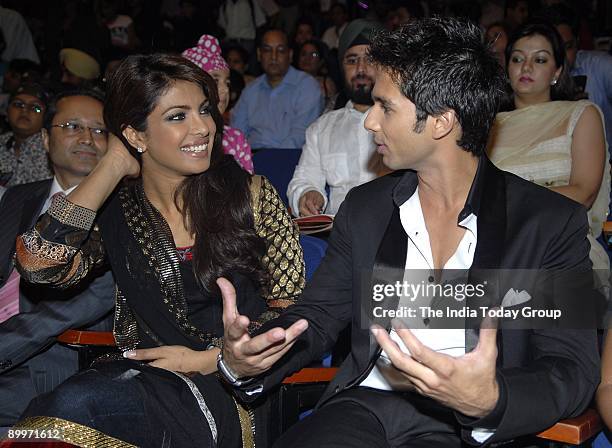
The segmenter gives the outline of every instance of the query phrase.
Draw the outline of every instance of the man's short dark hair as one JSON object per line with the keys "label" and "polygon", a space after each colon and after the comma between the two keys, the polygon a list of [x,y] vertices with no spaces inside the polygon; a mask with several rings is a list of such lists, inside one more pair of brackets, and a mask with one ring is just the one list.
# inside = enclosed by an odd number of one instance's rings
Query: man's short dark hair
{"label": "man's short dark hair", "polygon": [[378,68],[388,72],[397,84],[401,91],[416,107],[416,117],[415,132],[421,132],[428,116],[436,116],[453,109],[462,128],[462,135],[457,144],[466,150],[479,155],[485,150],[490,129],[498,109],[500,100],[504,92],[505,80],[502,68],[482,40],[480,29],[475,24],[452,18],[431,18],[409,22],[393,32],[382,30],[375,33],[369,51],[370,58]]}
{"label": "man's short dark hair", "polygon": [[263,40],[266,34],[270,33],[271,32],[277,32],[281,33],[284,37],[287,43],[288,46],[289,44],[289,38],[287,34],[283,29],[276,27],[271,26],[263,29],[262,28],[261,34],[258,40],[257,47],[260,48],[263,46]]}
{"label": "man's short dark hair", "polygon": [[57,103],[64,98],[75,96],[88,96],[100,102],[104,105],[105,96],[103,91],[97,88],[83,87],[79,88],[69,89],[61,91],[54,96],[52,98],[46,110],[44,120],[44,127],[48,132],[51,127],[53,119],[57,112]]}

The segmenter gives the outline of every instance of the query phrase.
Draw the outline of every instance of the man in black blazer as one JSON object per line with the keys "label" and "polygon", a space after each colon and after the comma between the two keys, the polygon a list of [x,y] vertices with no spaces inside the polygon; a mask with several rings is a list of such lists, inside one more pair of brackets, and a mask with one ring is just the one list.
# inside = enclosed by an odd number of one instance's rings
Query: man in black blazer
{"label": "man in black blazer", "polygon": [[[385,164],[396,172],[351,190],[336,216],[327,254],[299,302],[251,336],[247,333],[248,319],[236,310],[233,288],[224,278],[218,281],[224,296],[225,343],[218,362],[219,370],[243,400],[254,400],[331,347],[342,328],[351,323],[352,351],[325,392],[312,416],[295,425],[276,444],[280,447],[396,447],[485,445],[544,430],[560,419],[578,414],[589,404],[600,377],[593,307],[598,299],[593,291],[586,212],[580,204],[495,168],[483,153],[503,87],[503,75],[491,53],[482,45],[478,27],[447,18],[411,22],[395,32],[383,32],[375,36],[369,53],[377,69],[373,106],[364,124],[373,134]],[[565,329],[550,321],[507,319],[496,324],[487,319],[465,320],[462,328],[431,329],[429,320],[423,319],[424,328],[406,328],[387,319],[373,320],[371,313],[377,303],[370,288],[378,282],[393,284],[393,272],[431,271],[428,283],[451,268],[468,270],[470,284],[479,284],[491,269],[501,277],[486,297],[489,308],[511,310],[531,299],[551,298],[563,310],[571,310]],[[399,311],[397,294],[392,293],[385,309]],[[377,277],[383,271],[392,278]]]}
{"label": "man in black blazer", "polygon": [[[19,312],[0,324],[0,426],[8,426],[15,422],[33,397],[51,390],[77,371],[77,350],[56,343],[56,337],[67,329],[86,327],[91,330],[108,331],[112,329],[112,311],[114,304],[114,283],[111,273],[98,273],[89,284],[76,290],[60,291],[19,281]],[[53,179],[16,186],[5,191],[0,203],[0,288],[5,287],[8,279],[15,275],[13,262],[16,237],[34,225],[41,213],[48,208],[52,195],[59,193],[66,194],[88,175],[106,151],[107,135],[103,119],[103,97],[95,91],[79,90],[61,93],[50,105],[43,130],[43,138],[55,175]]]}

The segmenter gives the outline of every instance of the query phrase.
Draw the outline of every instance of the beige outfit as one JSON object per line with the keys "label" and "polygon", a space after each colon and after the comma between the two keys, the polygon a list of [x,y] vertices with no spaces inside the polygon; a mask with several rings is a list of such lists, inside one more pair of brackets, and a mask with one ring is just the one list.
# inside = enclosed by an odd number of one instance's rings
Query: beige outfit
{"label": "beige outfit", "polygon": [[[580,117],[587,106],[595,107],[603,121],[601,110],[594,104],[589,101],[554,101],[534,105],[508,112],[498,113],[490,137],[488,152],[491,161],[499,168],[513,173],[525,179],[546,187],[564,186],[568,185],[572,166],[571,149],[574,129]],[[590,256],[594,269],[609,271],[610,265],[606,251],[595,239],[601,234],[603,223],[607,217],[610,192],[610,165],[606,160],[601,187],[588,215],[590,227],[588,238],[591,244]],[[608,276],[603,272],[597,276],[605,277],[605,284]]]}

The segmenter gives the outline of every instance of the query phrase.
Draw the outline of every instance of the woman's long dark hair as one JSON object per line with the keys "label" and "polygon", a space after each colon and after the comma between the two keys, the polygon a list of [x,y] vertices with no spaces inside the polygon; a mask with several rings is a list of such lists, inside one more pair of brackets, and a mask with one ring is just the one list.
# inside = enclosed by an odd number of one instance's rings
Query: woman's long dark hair
{"label": "woman's long dark hair", "polygon": [[190,176],[183,181],[175,193],[175,203],[179,204],[188,230],[194,234],[193,261],[194,274],[202,286],[209,292],[219,293],[216,281],[219,276],[231,277],[232,272],[239,271],[249,276],[262,286],[266,285],[267,275],[261,261],[265,248],[265,243],[255,232],[253,215],[251,207],[250,175],[239,167],[232,156],[222,154],[223,121],[218,109],[218,95],[215,81],[206,73],[194,64],[181,56],[162,54],[129,56],[122,62],[109,80],[104,112],[104,118],[109,130],[119,138],[137,160],[141,161],[140,155],[123,135],[123,130],[130,126],[140,132],[146,131],[148,118],[160,99],[176,81],[186,81],[199,85],[210,102],[212,117],[217,128],[211,154],[209,169],[202,173]]}
{"label": "woman's long dark hair", "polygon": [[569,73],[569,68],[567,64],[565,50],[562,39],[555,27],[551,24],[543,21],[533,21],[520,26],[509,38],[505,53],[506,63],[506,68],[508,66],[513,48],[515,44],[519,39],[535,35],[539,35],[545,38],[550,44],[552,49],[556,67],[562,67],[561,73],[557,80],[556,84],[551,86],[551,100],[574,100],[574,85]]}

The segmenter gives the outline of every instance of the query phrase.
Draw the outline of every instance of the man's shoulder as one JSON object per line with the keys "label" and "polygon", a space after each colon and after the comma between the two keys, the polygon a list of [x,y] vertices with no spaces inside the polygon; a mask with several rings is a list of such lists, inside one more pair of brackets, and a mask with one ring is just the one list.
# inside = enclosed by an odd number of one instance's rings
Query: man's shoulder
{"label": "man's shoulder", "polygon": [[242,92],[240,98],[248,97],[252,95],[259,90],[260,90],[262,83],[266,81],[265,80],[266,75],[262,74],[256,78],[245,87]]}
{"label": "man's shoulder", "polygon": [[[604,76],[605,75],[612,76],[612,74],[606,72],[599,73],[603,67],[612,67],[612,55],[602,51],[590,50],[580,50],[576,56],[576,68],[588,72],[591,70],[597,71],[596,75]],[[595,76],[595,73],[591,74]]]}
{"label": "man's shoulder", "polygon": [[416,179],[416,172],[409,170],[398,170],[372,180],[368,182],[355,187],[351,190],[347,200],[350,198],[351,201],[377,201],[383,198],[392,198],[393,190],[398,183],[404,178],[414,176]]}
{"label": "man's shoulder", "polygon": [[569,215],[575,213],[579,210],[586,210],[583,205],[561,194],[543,186],[535,184],[507,171],[499,170],[504,179],[506,190],[507,205],[509,213],[526,214],[533,216],[558,216],[561,214]]}
{"label": "man's shoulder", "polygon": [[301,88],[305,86],[314,87],[319,88],[319,83],[314,77],[307,73],[303,71],[290,67],[287,74],[290,78],[289,77],[290,82]]}
{"label": "man's shoulder", "polygon": [[333,126],[346,115],[346,108],[342,106],[342,108],[326,112],[320,116],[310,125],[308,129],[320,131],[321,129],[329,126]]}
{"label": "man's shoulder", "polygon": [[4,196],[7,197],[11,197],[13,196],[20,197],[24,195],[30,195],[37,192],[41,192],[49,188],[53,181],[52,177],[51,179],[47,179],[13,186],[7,189]]}

